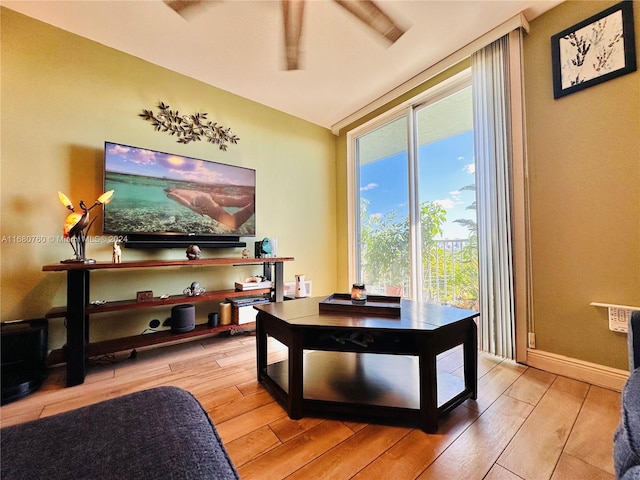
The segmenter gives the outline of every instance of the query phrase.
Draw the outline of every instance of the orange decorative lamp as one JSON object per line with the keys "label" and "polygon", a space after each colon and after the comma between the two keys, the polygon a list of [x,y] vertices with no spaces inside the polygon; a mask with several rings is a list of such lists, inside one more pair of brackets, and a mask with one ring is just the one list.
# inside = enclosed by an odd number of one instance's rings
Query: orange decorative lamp
{"label": "orange decorative lamp", "polygon": [[112,200],[114,194],[114,190],[110,190],[100,195],[93,205],[88,208],[81,199],[79,205],[82,212],[76,212],[70,199],[62,192],[58,191],[58,197],[63,205],[72,212],[65,219],[63,230],[63,236],[68,239],[74,251],[74,258],[61,261],[64,263],[95,263],[95,260],[86,258],[85,253],[86,239],[87,231],[96,219],[90,220],[89,211],[99,205],[104,205],[108,203]]}

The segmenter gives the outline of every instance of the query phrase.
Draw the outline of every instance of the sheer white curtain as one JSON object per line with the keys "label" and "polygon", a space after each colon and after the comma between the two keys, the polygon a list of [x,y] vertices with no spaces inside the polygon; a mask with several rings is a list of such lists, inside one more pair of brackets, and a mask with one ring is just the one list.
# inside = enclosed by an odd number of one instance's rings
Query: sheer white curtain
{"label": "sheer white curtain", "polygon": [[481,349],[500,356],[513,359],[515,355],[515,335],[511,208],[511,117],[509,97],[509,41],[506,35],[472,55],[472,78],[477,200],[480,308],[479,345]]}

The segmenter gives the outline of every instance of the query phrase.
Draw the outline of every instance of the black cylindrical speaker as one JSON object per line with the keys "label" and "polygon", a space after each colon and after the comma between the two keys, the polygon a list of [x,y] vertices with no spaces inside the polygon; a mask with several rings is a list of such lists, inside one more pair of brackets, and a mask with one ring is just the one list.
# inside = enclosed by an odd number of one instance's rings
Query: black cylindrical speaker
{"label": "black cylindrical speaker", "polygon": [[208,326],[213,328],[219,326],[219,313],[217,312],[212,312],[208,314]]}
{"label": "black cylindrical speaker", "polygon": [[182,304],[172,307],[171,312],[171,331],[175,333],[179,333],[191,331],[195,328],[195,307],[191,304]]}

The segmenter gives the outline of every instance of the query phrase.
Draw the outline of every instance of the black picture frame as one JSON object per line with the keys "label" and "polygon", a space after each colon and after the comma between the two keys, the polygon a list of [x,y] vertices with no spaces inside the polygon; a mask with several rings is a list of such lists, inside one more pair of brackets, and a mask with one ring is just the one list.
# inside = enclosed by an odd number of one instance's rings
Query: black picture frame
{"label": "black picture frame", "polygon": [[551,40],[554,98],[556,99],[632,72],[637,71],[633,11],[633,1],[623,1],[575,25],[552,36]]}

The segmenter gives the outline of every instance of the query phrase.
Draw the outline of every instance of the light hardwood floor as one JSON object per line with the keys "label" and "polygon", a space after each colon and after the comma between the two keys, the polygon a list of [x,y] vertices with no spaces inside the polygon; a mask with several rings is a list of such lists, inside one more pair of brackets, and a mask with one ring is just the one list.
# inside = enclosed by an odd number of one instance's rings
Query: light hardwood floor
{"label": "light hardwood floor", "polygon": [[[312,479],[413,479],[562,480],[614,479],[612,456],[612,437],[619,419],[620,393],[527,367],[479,352],[479,397],[457,408],[444,420],[437,434],[428,434],[406,425],[383,425],[313,418],[292,421],[256,380],[255,339],[254,335],[241,334],[209,338],[140,352],[133,360],[123,353],[114,363],[91,367],[85,384],[64,389],[64,369],[53,368],[46,383],[37,393],[0,408],[0,424],[4,426],[28,421],[159,385],[176,385],[193,393],[207,410],[243,480]],[[461,349],[455,349],[440,356],[437,368],[461,376]],[[274,341],[270,341],[270,361],[286,358],[286,350]]]}

